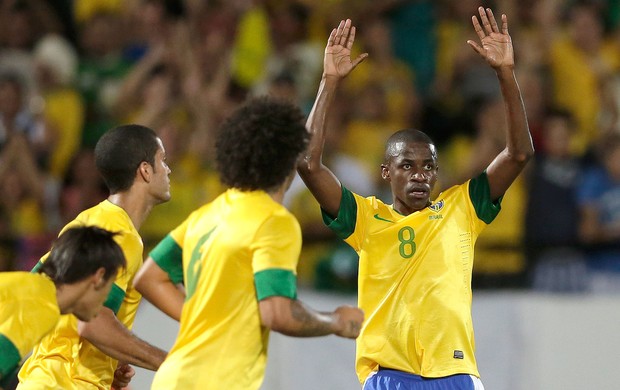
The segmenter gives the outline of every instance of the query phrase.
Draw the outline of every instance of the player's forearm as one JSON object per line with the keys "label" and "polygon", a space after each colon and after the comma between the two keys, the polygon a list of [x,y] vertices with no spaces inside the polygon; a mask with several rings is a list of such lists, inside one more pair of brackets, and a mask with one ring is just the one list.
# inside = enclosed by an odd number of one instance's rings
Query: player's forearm
{"label": "player's forearm", "polygon": [[508,128],[506,136],[506,148],[510,156],[518,163],[525,164],[533,154],[534,150],[526,115],[524,104],[514,72],[513,66],[507,66],[496,69],[504,101],[508,124]]}
{"label": "player's forearm", "polygon": [[157,370],[167,355],[167,352],[149,344],[145,341],[138,338],[121,323],[116,318],[111,310],[104,307],[96,318],[88,322],[78,322],[78,333],[107,355],[115,359],[153,371]]}
{"label": "player's forearm", "polygon": [[320,83],[316,99],[307,121],[306,126],[311,136],[310,142],[303,160],[299,165],[300,173],[320,169],[325,139],[326,123],[329,109],[335,97],[337,88],[339,81],[338,77],[323,76]]}
{"label": "player's forearm", "polygon": [[298,300],[290,300],[289,311],[283,315],[275,318],[270,327],[273,330],[288,336],[301,337],[314,337],[327,335],[339,332],[339,323],[337,317],[334,313],[324,313],[316,311],[308,307]]}

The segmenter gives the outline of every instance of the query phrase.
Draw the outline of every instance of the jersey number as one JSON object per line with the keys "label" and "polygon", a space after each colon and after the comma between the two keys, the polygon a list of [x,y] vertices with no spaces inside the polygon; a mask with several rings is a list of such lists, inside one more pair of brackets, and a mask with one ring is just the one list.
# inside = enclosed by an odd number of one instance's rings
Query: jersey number
{"label": "jersey number", "polygon": [[398,238],[400,242],[399,249],[400,254],[403,258],[407,259],[412,257],[416,251],[416,244],[414,241],[415,237],[415,233],[412,227],[406,226],[399,230],[398,234]]}
{"label": "jersey number", "polygon": [[186,301],[190,299],[194,293],[201,273],[202,268],[201,255],[201,249],[203,245],[209,238],[215,229],[215,227],[200,238],[197,243],[193,250],[189,264],[187,270]]}

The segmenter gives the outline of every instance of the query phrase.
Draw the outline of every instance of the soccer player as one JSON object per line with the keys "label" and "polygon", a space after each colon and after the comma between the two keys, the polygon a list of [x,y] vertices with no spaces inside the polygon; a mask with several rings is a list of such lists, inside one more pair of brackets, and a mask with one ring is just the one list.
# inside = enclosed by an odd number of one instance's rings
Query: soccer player
{"label": "soccer player", "polygon": [[113,238],[115,233],[94,227],[84,227],[70,228],[54,242],[48,259],[37,273],[15,272],[0,273],[0,388],[6,387],[12,372],[16,370],[20,361],[42,337],[51,331],[59,320],[61,314],[72,314],[83,321],[89,321],[97,315],[110,291],[119,270],[127,265],[122,251]]}
{"label": "soccer player", "polygon": [[364,198],[345,188],[321,161],[328,110],[340,81],[365,58],[365,53],[352,60],[350,55],[356,33],[350,21],[342,21],[329,37],[324,58],[324,70],[316,101],[307,122],[312,137],[304,160],[297,170],[321,206],[325,223],[359,253],[358,301],[368,317],[357,340],[356,371],[365,389],[482,389],[474,354],[474,336],[471,314],[471,278],[476,237],[499,212],[502,196],[534,153],[521,95],[514,75],[513,51],[505,14],[499,29],[491,10],[480,7],[479,12],[482,25],[474,15],[472,21],[481,43],[467,42],[496,72],[504,99],[508,122],[505,148],[483,172],[463,184],[449,188],[431,202],[430,196],[438,176],[437,151],[431,139],[421,131],[410,129],[397,131],[387,141],[381,175],[390,185],[394,202],[390,206],[373,197]]}
{"label": "soccer player", "polygon": [[[131,364],[155,371],[166,357],[166,352],[149,344],[135,336],[130,330],[133,323],[141,296],[133,287],[132,280],[143,262],[143,245],[138,229],[155,205],[168,201],[170,197],[169,177],[170,170],[166,164],[164,146],[153,130],[139,125],[123,125],[110,130],[101,137],[95,147],[95,163],[110,192],[110,196],[99,204],[81,213],[63,229],[85,224],[119,232],[115,239],[122,249],[127,261],[126,271],[119,274],[99,315],[93,321],[83,322],[72,316],[63,317],[56,328],[35,347],[32,355],[25,363],[19,373],[19,389],[111,389],[118,361],[122,362],[120,370],[130,376],[134,372],[124,364]],[[35,268],[45,264],[47,256],[44,256]]]}
{"label": "soccer player", "polygon": [[[296,161],[306,146],[309,137],[304,125],[302,112],[294,105],[269,98],[263,97],[252,99],[230,116],[221,128],[216,142],[217,164],[221,179],[230,188],[213,201],[196,210],[155,247],[136,280],[136,285],[146,298],[161,308],[161,302],[171,298],[174,306],[183,293],[165,293],[166,289],[144,287],[166,280],[169,286],[182,281],[187,292],[180,316],[180,329],[176,342],[154,378],[152,389],[212,389],[243,390],[258,389],[263,380],[267,357],[268,338],[270,330],[297,337],[308,337],[334,334],[349,338],[357,338],[364,314],[356,307],[340,306],[333,312],[316,312],[297,299],[296,267],[302,244],[300,226],[292,214],[281,205],[282,199],[294,176]],[[164,278],[151,278],[151,276],[166,274]]]}

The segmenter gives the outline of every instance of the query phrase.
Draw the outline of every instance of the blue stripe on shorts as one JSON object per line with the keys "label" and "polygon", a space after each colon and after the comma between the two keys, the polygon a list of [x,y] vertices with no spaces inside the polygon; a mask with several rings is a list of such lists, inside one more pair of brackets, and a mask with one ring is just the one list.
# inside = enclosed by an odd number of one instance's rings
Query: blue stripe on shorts
{"label": "blue stripe on shorts", "polygon": [[386,369],[382,369],[371,375],[366,381],[362,390],[474,390],[475,388],[471,377],[467,374],[461,374],[440,378],[424,378],[420,376],[395,370]]}

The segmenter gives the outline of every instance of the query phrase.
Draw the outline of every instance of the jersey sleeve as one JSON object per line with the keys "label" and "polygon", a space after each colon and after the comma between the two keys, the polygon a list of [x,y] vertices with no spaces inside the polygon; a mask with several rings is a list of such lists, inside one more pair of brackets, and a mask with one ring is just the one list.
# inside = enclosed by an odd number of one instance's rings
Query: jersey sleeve
{"label": "jersey sleeve", "polygon": [[358,203],[357,198],[361,198],[350,191],[346,187],[342,186],[342,194],[341,201],[337,217],[335,219],[330,216],[323,210],[321,210],[324,224],[337,234],[337,236],[345,241],[356,251],[361,247],[361,241],[357,238],[363,236],[359,234],[360,226],[358,226],[358,214],[363,211],[358,208],[358,204],[363,204],[363,202]]}
{"label": "jersey sleeve", "polygon": [[173,283],[183,283],[183,266],[182,262],[183,252],[183,245],[184,239],[187,229],[188,222],[187,220],[172,231],[151,251],[149,255],[160,268],[166,272]]}
{"label": "jersey sleeve", "polygon": [[476,177],[470,180],[469,185],[469,196],[475,211],[477,218],[487,224],[489,224],[494,220],[501,210],[501,203],[503,196],[500,197],[496,200],[491,200],[490,189],[486,170]]}
{"label": "jersey sleeve", "polygon": [[258,301],[271,296],[281,296],[295,299],[297,295],[296,280],[296,269],[301,249],[301,230],[297,221],[291,214],[279,213],[268,218],[258,230],[254,242],[251,246],[252,256],[252,265]]}
{"label": "jersey sleeve", "polygon": [[128,234],[124,232],[115,236],[114,239],[121,248],[125,256],[127,263],[127,268],[120,270],[109,294],[103,306],[110,308],[116,314],[119,310],[128,289],[131,285],[134,276],[143,263],[142,256],[143,247],[139,237],[133,234]]}

